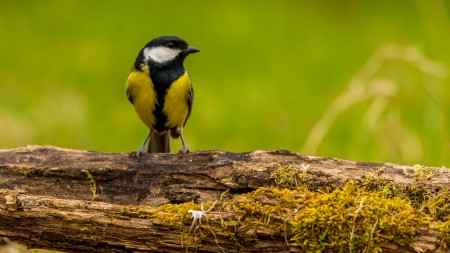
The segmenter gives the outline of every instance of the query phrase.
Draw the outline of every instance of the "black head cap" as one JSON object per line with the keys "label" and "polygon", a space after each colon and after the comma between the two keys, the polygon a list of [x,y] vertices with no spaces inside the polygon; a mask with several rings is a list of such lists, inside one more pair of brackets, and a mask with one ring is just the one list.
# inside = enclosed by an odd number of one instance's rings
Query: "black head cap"
{"label": "black head cap", "polygon": [[197,48],[189,46],[187,42],[180,38],[175,36],[163,36],[154,39],[147,43],[145,47],[141,50],[136,60],[135,65],[135,69],[141,69],[141,64],[147,64],[154,67],[173,67],[182,66],[185,58],[188,54],[199,52]]}
{"label": "black head cap", "polygon": [[170,48],[179,49],[186,53],[186,54],[199,52],[200,51],[196,48],[189,46],[187,42],[184,40],[176,36],[161,36],[150,41],[145,47],[148,48],[161,46]]}

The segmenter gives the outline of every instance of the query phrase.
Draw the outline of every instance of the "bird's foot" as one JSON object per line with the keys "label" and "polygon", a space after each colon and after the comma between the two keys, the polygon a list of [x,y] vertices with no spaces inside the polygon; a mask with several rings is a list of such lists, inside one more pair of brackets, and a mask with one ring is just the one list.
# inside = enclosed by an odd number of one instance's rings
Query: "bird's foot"
{"label": "bird's foot", "polygon": [[178,155],[183,155],[189,153],[190,153],[190,149],[186,146],[183,146],[179,152],[178,151]]}
{"label": "bird's foot", "polygon": [[142,145],[138,151],[132,151],[130,155],[135,157],[140,161],[143,154],[147,153],[145,149],[145,148],[144,144],[143,147]]}

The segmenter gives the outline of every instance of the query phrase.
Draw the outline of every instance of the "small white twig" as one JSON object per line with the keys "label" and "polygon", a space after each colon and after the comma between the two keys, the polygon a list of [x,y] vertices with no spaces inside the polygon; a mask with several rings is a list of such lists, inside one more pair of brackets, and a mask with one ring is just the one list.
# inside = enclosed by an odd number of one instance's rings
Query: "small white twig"
{"label": "small white twig", "polygon": [[[197,210],[187,210],[189,211],[187,212],[191,214],[193,219],[189,232],[190,234],[194,229],[194,237],[195,235],[195,230],[200,226],[195,226],[198,225],[196,224],[201,225],[201,221],[202,217],[205,217],[206,221],[206,223],[210,231],[213,235],[214,236],[216,245],[220,248],[223,253],[225,253],[225,250],[219,244],[216,236],[209,223],[208,217],[205,215],[213,209],[217,202],[216,200],[211,207],[207,210],[205,212],[204,207],[203,203],[201,206],[201,211]],[[187,253],[188,248],[187,246],[186,251]]]}
{"label": "small white twig", "polygon": [[203,216],[204,215],[206,216],[204,212],[202,211],[192,210],[188,210],[188,213],[191,213],[193,220],[193,221],[190,227],[189,233],[191,232],[194,227],[197,223],[200,225],[201,225],[201,219]]}
{"label": "small white twig", "polygon": [[310,165],[311,164],[308,164],[304,165],[306,164],[301,164],[301,168],[306,171],[307,170],[309,169]]}
{"label": "small white twig", "polygon": [[189,212],[191,214],[193,219],[192,223],[190,227],[189,233],[191,233],[194,228],[197,224],[200,225],[201,225],[201,220],[204,215],[207,220],[207,218],[206,214],[213,209],[217,201],[213,203],[213,204],[209,209],[205,211],[204,209],[204,205],[202,203],[201,206],[201,211],[197,210],[188,210],[188,214]]}

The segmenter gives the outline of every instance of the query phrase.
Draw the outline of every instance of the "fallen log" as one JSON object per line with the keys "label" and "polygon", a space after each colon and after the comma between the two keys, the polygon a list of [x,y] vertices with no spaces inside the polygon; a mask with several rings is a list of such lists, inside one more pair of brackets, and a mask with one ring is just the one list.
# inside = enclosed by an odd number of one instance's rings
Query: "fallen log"
{"label": "fallen log", "polygon": [[[201,252],[302,252],[313,250],[347,249],[354,252],[371,251],[381,249],[385,252],[447,252],[448,230],[445,226],[447,195],[441,194],[450,186],[450,171],[445,168],[433,168],[421,166],[403,166],[386,163],[365,163],[311,156],[303,156],[287,151],[257,151],[245,153],[234,153],[218,151],[200,151],[183,155],[161,154],[146,154],[139,160],[127,153],[104,153],[65,149],[47,146],[29,146],[24,148],[0,150],[0,235],[34,248],[42,248],[73,252],[178,252],[182,251]],[[417,196],[410,193],[411,185],[422,191],[423,200],[417,200]],[[348,209],[330,216],[320,216],[339,209],[340,203]],[[324,209],[315,216],[314,204]],[[431,209],[430,198],[437,203]],[[316,202],[323,198],[331,201]],[[329,203],[335,205],[325,210]],[[307,217],[318,219],[310,222]],[[386,220],[397,221],[392,225]],[[347,232],[339,235],[339,230]]]}

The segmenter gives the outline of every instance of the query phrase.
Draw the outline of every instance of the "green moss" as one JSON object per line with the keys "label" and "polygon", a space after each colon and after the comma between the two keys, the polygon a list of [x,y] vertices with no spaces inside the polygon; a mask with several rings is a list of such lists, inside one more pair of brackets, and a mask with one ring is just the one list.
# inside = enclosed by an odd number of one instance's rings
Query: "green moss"
{"label": "green moss", "polygon": [[93,177],[91,173],[87,170],[83,169],[84,170],[80,170],[86,174],[88,179],[90,183],[90,191],[91,189],[92,196],[91,200],[93,201],[95,200],[97,196],[96,191],[96,182]]}
{"label": "green moss", "polygon": [[287,188],[292,189],[301,186],[307,186],[308,180],[307,174],[308,166],[304,166],[300,169],[297,165],[279,165],[278,169],[271,174],[271,178],[274,179],[277,186],[283,188]]}
{"label": "green moss", "polygon": [[450,216],[445,217],[445,221],[439,221],[437,226],[435,227],[439,230],[440,234],[440,238],[439,245],[440,245],[439,249],[441,249],[447,245],[449,245],[450,243]]}
{"label": "green moss", "polygon": [[[358,180],[348,182],[345,186],[327,190],[314,192],[304,186],[290,189],[282,188],[259,188],[252,192],[238,195],[232,198],[220,201],[220,210],[237,212],[233,217],[221,218],[220,224],[210,225],[203,222],[200,230],[189,230],[193,220],[187,210],[201,210],[201,205],[190,202],[182,204],[167,204],[157,208],[143,207],[131,207],[124,211],[127,215],[151,219],[157,223],[180,226],[180,245],[184,248],[198,248],[203,240],[217,240],[216,233],[226,237],[243,250],[247,239],[239,237],[246,233],[257,233],[253,236],[267,236],[284,237],[287,243],[308,252],[380,252],[384,243],[396,244],[401,247],[410,247],[419,234],[419,229],[429,227],[440,232],[440,247],[446,247],[450,242],[450,191],[445,188],[436,189],[418,182],[406,185],[398,185],[394,182],[380,177],[380,172],[373,172]],[[288,166],[279,168],[278,174],[272,176],[282,185],[298,186],[298,174],[304,173],[294,166]],[[204,209],[209,209],[214,203],[206,203]],[[219,207],[215,207],[216,215]]]}
{"label": "green moss", "polygon": [[285,235],[290,243],[307,251],[330,251],[334,252],[353,251],[357,252],[367,250],[376,252],[381,250],[381,244],[388,242],[404,246],[412,244],[420,226],[426,226],[429,222],[427,216],[411,206],[408,201],[397,197],[392,197],[384,192],[379,193],[367,191],[360,187],[356,182],[351,181],[342,188],[329,192],[312,192],[303,187],[295,190],[270,188],[260,188],[253,192],[237,196],[232,204],[235,211],[244,212],[247,217],[255,217],[261,220],[265,226],[275,230],[279,237]]}
{"label": "green moss", "polygon": [[413,178],[429,180],[433,178],[434,176],[434,168],[429,167],[425,167],[417,164],[413,166],[416,168],[411,172],[407,171],[409,170],[404,169],[403,172],[405,176]]}
{"label": "green moss", "polygon": [[368,192],[357,187],[355,183],[351,181],[342,188],[329,193],[316,193],[304,199],[302,210],[294,216],[293,222],[291,222],[293,234],[291,241],[294,245],[299,246],[308,251],[362,251],[366,249],[377,252],[381,251],[380,244],[389,242],[404,246],[412,244],[420,226],[428,225],[428,220],[424,214],[410,206],[408,202],[397,197],[389,198],[382,193]]}
{"label": "green moss", "polygon": [[433,187],[422,184],[418,182],[414,182],[414,183],[403,185],[401,186],[401,190],[400,195],[403,199],[407,200],[410,204],[412,206],[415,208],[422,210],[427,209],[428,203],[429,205],[428,201],[433,198],[433,197],[436,193],[435,189]]}
{"label": "green moss", "polygon": [[[433,172],[428,172],[424,174],[421,172],[416,175],[428,175],[422,178],[415,177],[419,180],[412,183],[399,185],[391,180],[382,178],[379,173],[374,172],[366,175],[360,179],[355,181],[358,186],[362,189],[371,192],[375,192],[389,198],[398,197],[405,200],[413,207],[430,215],[432,219],[441,220],[448,215],[450,215],[450,192],[446,187],[434,186],[428,184],[424,184],[423,181]],[[411,175],[415,175],[417,173],[411,173]]]}
{"label": "green moss", "polygon": [[450,190],[447,188],[440,188],[438,192],[431,196],[427,201],[425,207],[427,211],[433,218],[433,219],[441,221],[450,221]]}
{"label": "green moss", "polygon": [[[190,229],[195,227],[195,224],[191,227],[193,220],[192,215],[187,212],[190,210],[205,211],[209,209],[213,204],[211,201],[203,205],[203,210],[202,205],[192,202],[188,202],[180,204],[166,204],[161,206],[157,208],[152,213],[150,217],[153,221],[158,221],[165,224],[174,225],[178,225],[180,230],[180,244],[181,248],[186,248],[186,250],[189,248],[197,249],[203,239],[207,238],[211,234],[215,237],[214,231],[208,231],[212,233],[196,233],[196,229]],[[205,217],[201,223],[206,224]]]}
{"label": "green moss", "polygon": [[157,208],[152,217],[152,219],[156,219],[162,221],[160,222],[166,223],[172,225],[179,222],[181,226],[183,220],[187,219],[191,219],[191,215],[188,212],[188,210],[201,210],[201,205],[193,202],[188,202],[180,204],[166,204],[161,206]]}
{"label": "green moss", "polygon": [[28,174],[32,172],[33,170],[33,168],[31,167],[25,166],[21,166],[19,169],[24,175],[25,178],[27,178]]}
{"label": "green moss", "polygon": [[5,183],[14,178],[9,178],[7,179],[6,179],[0,182],[0,185]]}
{"label": "green moss", "polygon": [[271,223],[272,219],[283,222],[287,220],[298,207],[298,203],[307,195],[304,194],[313,194],[307,190],[295,190],[272,188],[260,188],[250,193],[239,195],[233,200],[232,204],[234,211],[243,212],[250,215],[255,215],[260,217],[266,225]]}
{"label": "green moss", "polygon": [[392,197],[399,196],[401,189],[399,189],[398,185],[391,180],[385,179],[380,176],[383,172],[383,168],[379,171],[374,171],[365,175],[360,179],[355,180],[355,183],[363,190],[370,192],[376,192],[386,197]]}

